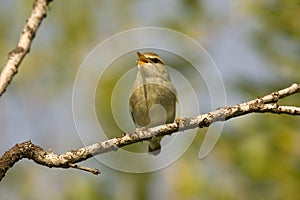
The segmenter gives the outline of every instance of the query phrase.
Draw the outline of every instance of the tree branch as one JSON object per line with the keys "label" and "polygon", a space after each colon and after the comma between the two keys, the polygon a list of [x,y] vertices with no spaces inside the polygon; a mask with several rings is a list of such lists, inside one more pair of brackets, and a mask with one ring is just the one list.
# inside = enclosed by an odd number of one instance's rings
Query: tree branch
{"label": "tree branch", "polygon": [[40,25],[42,20],[46,17],[46,12],[48,4],[53,0],[35,0],[34,4],[33,5],[33,9],[31,15],[27,20],[20,37],[17,45],[14,49],[9,52],[8,56],[8,60],[2,71],[0,75],[0,96],[3,94],[17,72],[20,65],[23,59],[29,51],[30,49],[31,44]]}
{"label": "tree branch", "polygon": [[100,174],[99,170],[76,165],[74,164],[86,160],[90,157],[112,151],[115,151],[119,148],[135,143],[151,139],[158,136],[170,135],[176,132],[196,128],[201,128],[210,126],[213,123],[219,121],[225,121],[232,118],[252,113],[268,113],[285,114],[299,116],[300,114],[300,108],[295,106],[286,106],[278,105],[278,100],[296,93],[300,93],[300,84],[292,84],[291,86],[262,97],[257,98],[251,101],[235,105],[235,106],[220,108],[216,110],[196,117],[176,119],[174,123],[167,124],[147,129],[139,129],[133,133],[126,133],[122,136],[116,137],[103,142],[94,144],[77,150],[72,150],[60,155],[55,154],[51,151],[45,151],[40,147],[31,143],[31,141],[27,141],[16,145],[6,152],[4,154],[0,159],[0,182],[7,171],[11,167],[22,158],[28,158],[41,165],[59,168],[74,168],[90,172],[94,174]]}

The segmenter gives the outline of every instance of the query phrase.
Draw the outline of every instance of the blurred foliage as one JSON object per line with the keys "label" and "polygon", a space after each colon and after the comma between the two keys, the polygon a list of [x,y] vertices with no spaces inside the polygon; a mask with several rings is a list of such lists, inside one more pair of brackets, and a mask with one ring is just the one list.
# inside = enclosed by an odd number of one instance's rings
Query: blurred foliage
{"label": "blurred foliage", "polygon": [[[300,171],[300,129],[299,118],[285,115],[280,116],[268,114],[253,114],[231,120],[225,123],[223,134],[211,154],[200,161],[197,156],[207,129],[200,129],[192,145],[182,157],[170,166],[157,172],[144,174],[129,174],[116,171],[98,163],[87,162],[103,171],[99,177],[74,170],[48,169],[29,162],[22,161],[11,170],[0,184],[0,199],[93,199],[239,199],[299,199]],[[79,67],[88,52],[99,42],[116,33],[131,28],[147,26],[160,26],[174,29],[196,38],[201,38],[204,32],[209,35],[226,27],[225,19],[214,17],[214,13],[207,12],[207,2],[194,0],[160,1],[124,1],[112,2],[107,0],[95,1],[52,1],[47,17],[38,31],[29,55],[25,59],[18,74],[7,92],[14,98],[24,97],[22,91],[27,94],[24,107],[29,107],[27,117],[32,119],[35,112],[39,114],[38,118],[44,119],[45,127],[50,133],[41,136],[50,148],[55,148],[54,142],[62,140],[65,130],[52,124],[49,112],[45,114],[44,108],[50,105],[57,106],[54,102],[66,93],[71,96],[72,85]],[[248,13],[244,16],[253,16],[258,25],[252,31],[253,36],[252,41],[260,54],[269,61],[280,79],[260,85],[249,78],[241,80],[236,84],[247,100],[286,86],[292,82],[299,81],[300,36],[299,1],[295,0],[269,0],[247,2]],[[134,51],[114,62],[99,81],[95,103],[98,119],[105,131],[111,134],[107,137],[119,136],[122,132],[114,120],[110,103],[113,91],[119,78],[127,71],[135,67]],[[31,1],[5,1],[0,8],[1,13],[0,24],[0,40],[1,64],[5,63],[7,53],[15,44],[26,19],[31,10]],[[279,102],[291,105],[300,104],[297,96]],[[180,59],[173,60],[167,57],[170,66],[183,65]],[[186,77],[191,76],[194,72],[181,70]],[[81,143],[69,144],[72,148],[81,147]],[[205,30],[201,29],[203,24],[214,28]],[[120,99],[119,106],[129,103]],[[34,120],[34,126],[42,126]],[[31,136],[37,141],[40,136]],[[62,122],[64,126],[75,126]],[[71,106],[67,104],[62,103],[62,107]],[[142,146],[137,143],[135,150]],[[3,125],[1,131],[6,132]],[[57,132],[59,136],[51,135]],[[217,23],[218,29],[214,29]]]}
{"label": "blurred foliage", "polygon": [[283,76],[287,79],[299,81],[300,67],[299,68],[300,58],[300,21],[298,20],[300,16],[300,0],[288,0],[284,1],[276,0],[268,0],[266,1],[252,1],[249,5],[250,12],[255,18],[259,25],[253,35],[254,37],[253,41],[259,51],[271,61],[275,70],[281,77]]}
{"label": "blurred foliage", "polygon": [[[298,117],[286,116],[275,116],[270,114],[256,115],[251,118],[247,118],[246,122],[238,124],[237,119],[235,130],[242,133],[231,137],[226,137],[224,141],[228,141],[231,145],[232,152],[238,152],[230,154],[233,163],[239,166],[238,170],[247,178],[247,185],[254,193],[255,199],[297,199],[300,195],[297,186],[300,182],[299,175],[300,177],[299,168],[300,164],[299,153],[299,140],[300,126]],[[269,92],[289,85],[294,82],[299,82],[300,78],[299,58],[300,48],[300,25],[298,20],[300,12],[300,2],[296,0],[281,1],[277,0],[270,0],[268,1],[252,1],[247,4],[248,14],[255,20],[256,24],[251,35],[253,36],[251,41],[255,44],[256,49],[266,60],[270,62],[270,69],[275,69],[271,72],[276,73],[277,79],[269,82],[265,81],[262,88],[261,83],[255,83],[250,79],[241,81],[237,83],[239,90],[250,98],[261,96],[265,93],[268,87]],[[287,105],[295,105],[299,106],[299,97],[296,96],[280,100],[278,104]]]}

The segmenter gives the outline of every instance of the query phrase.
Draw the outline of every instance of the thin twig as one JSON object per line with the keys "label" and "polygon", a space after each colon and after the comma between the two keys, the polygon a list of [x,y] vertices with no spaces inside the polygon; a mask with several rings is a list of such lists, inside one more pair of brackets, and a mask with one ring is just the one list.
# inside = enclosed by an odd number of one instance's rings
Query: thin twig
{"label": "thin twig", "polygon": [[97,175],[101,173],[100,170],[96,169],[88,168],[89,167],[79,166],[80,165],[70,163],[69,165],[72,169],[73,168],[89,172],[94,174]]}
{"label": "thin twig", "polygon": [[17,45],[14,49],[9,52],[8,56],[8,60],[2,71],[0,75],[0,96],[3,94],[17,72],[20,65],[23,59],[29,51],[30,49],[31,44],[40,25],[42,20],[46,17],[46,13],[48,4],[52,1],[50,0],[35,0],[34,4],[33,5],[33,9],[30,17],[28,18],[26,23],[21,34]]}

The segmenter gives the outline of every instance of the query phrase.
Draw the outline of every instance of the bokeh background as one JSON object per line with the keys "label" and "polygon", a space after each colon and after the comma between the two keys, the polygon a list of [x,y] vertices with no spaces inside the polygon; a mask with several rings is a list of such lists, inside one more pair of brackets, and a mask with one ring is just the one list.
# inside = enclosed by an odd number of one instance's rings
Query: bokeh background
{"label": "bokeh background", "polygon": [[[300,81],[300,2],[296,0],[270,0],[264,1],[252,0],[206,0],[126,1],[83,1],[73,0],[72,2],[64,1],[51,2],[47,17],[38,31],[30,52],[23,62],[18,73],[6,92],[0,99],[0,153],[2,154],[15,144],[29,139],[46,149],[53,149],[57,153],[82,147],[82,143],[76,131],[72,113],[72,89],[76,74],[87,53],[100,42],[119,32],[138,27],[157,26],[177,30],[193,38],[203,45],[216,63],[224,80],[227,97],[227,105],[232,105],[249,100]],[[117,171],[103,165],[93,158],[82,163],[82,165],[101,169],[102,175],[96,176],[73,169],[49,169],[27,160],[20,161],[9,171],[0,183],[0,199],[300,199],[300,128],[299,117],[269,114],[250,114],[226,122],[220,138],[212,152],[204,159],[198,159],[199,149],[205,135],[206,129],[200,129],[193,143],[183,156],[171,165],[161,170],[145,174],[130,174]],[[4,0],[0,4],[0,62],[3,67],[7,59],[7,53],[15,46],[25,22],[31,11],[33,1]],[[112,71],[105,80],[105,89],[96,94],[108,94],[102,98],[96,96],[97,113],[105,114],[104,122],[111,133],[117,135],[122,133],[113,121],[110,106],[102,106],[101,100],[109,102],[117,78]],[[282,104],[300,106],[298,94],[281,101]],[[136,57],[127,64],[134,67]],[[204,103],[207,97],[203,95]]]}

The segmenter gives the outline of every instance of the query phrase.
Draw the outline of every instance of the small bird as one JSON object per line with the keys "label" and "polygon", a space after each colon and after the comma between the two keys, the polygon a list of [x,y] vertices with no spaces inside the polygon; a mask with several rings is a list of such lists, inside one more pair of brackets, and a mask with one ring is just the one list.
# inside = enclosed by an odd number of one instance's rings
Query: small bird
{"label": "small bird", "polygon": [[[130,111],[134,122],[137,128],[148,128],[164,124],[173,122],[175,117],[176,109],[176,90],[170,79],[166,66],[160,56],[154,53],[150,52],[145,52],[143,53],[137,52],[138,58],[137,60],[138,68],[136,79],[133,85],[131,95],[129,101],[130,107]],[[161,147],[160,142],[163,137],[153,137],[149,142],[148,150],[150,154],[156,155],[160,153]]]}

